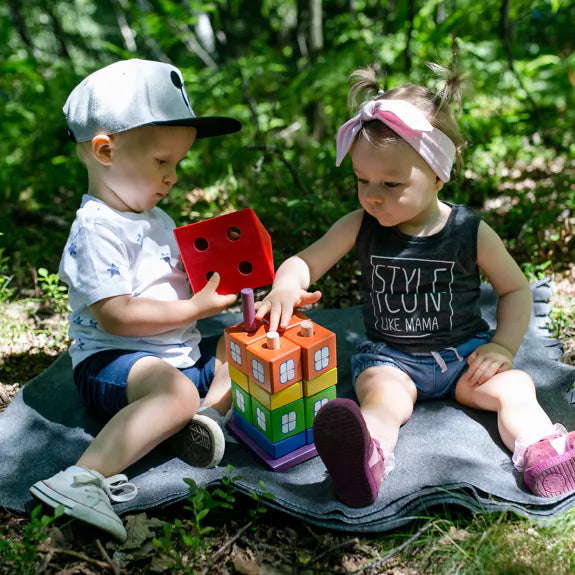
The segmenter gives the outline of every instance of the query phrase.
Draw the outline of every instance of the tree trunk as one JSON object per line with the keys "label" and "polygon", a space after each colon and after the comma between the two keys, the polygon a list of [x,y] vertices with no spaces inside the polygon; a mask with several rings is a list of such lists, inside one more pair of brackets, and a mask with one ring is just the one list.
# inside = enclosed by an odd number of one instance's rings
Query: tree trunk
{"label": "tree trunk", "polygon": [[38,54],[34,45],[23,16],[20,0],[8,0],[8,5],[11,17],[15,28],[23,44],[31,57],[35,59]]}
{"label": "tree trunk", "polygon": [[129,52],[135,54],[138,49],[134,33],[129,23],[127,15],[130,9],[126,0],[111,0],[114,10],[119,29],[123,39],[125,47]]}
{"label": "tree trunk", "polygon": [[408,0],[408,29],[405,50],[405,54],[406,70],[408,73],[411,72],[412,66],[412,59],[411,44],[414,27],[414,21],[417,10],[416,7],[416,0]]}
{"label": "tree trunk", "polygon": [[47,3],[45,7],[47,14],[50,19],[54,33],[59,49],[59,57],[72,62],[68,48],[67,40],[67,36],[55,12],[53,4]]}
{"label": "tree trunk", "polygon": [[310,28],[309,32],[310,38],[309,45],[312,59],[314,59],[323,51],[323,29],[322,6],[322,0],[309,0],[310,24]]}
{"label": "tree trunk", "polygon": [[527,90],[525,88],[521,78],[517,71],[514,64],[514,59],[512,45],[513,45],[512,30],[512,25],[509,13],[511,4],[511,0],[502,0],[500,8],[500,35],[503,45],[508,68],[515,78],[520,88],[526,95],[527,99],[532,107],[533,111],[537,111],[538,107]]}

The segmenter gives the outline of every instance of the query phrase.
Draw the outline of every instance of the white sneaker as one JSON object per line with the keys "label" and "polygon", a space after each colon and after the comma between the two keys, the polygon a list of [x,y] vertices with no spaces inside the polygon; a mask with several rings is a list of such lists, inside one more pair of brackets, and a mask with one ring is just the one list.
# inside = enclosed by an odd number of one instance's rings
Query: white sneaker
{"label": "white sneaker", "polygon": [[222,429],[214,419],[206,415],[196,414],[192,420],[180,431],[171,437],[168,441],[173,452],[178,458],[192,466],[208,468],[217,466],[223,457],[225,449],[225,439]]}
{"label": "white sneaker", "polygon": [[72,466],[48,479],[39,481],[30,488],[31,494],[53,508],[63,505],[66,514],[99,528],[113,535],[122,542],[126,540],[127,534],[120,517],[113,511],[110,501],[127,501],[133,499],[137,493],[137,486],[127,482],[127,477],[121,474],[106,478],[96,471],[77,466]]}

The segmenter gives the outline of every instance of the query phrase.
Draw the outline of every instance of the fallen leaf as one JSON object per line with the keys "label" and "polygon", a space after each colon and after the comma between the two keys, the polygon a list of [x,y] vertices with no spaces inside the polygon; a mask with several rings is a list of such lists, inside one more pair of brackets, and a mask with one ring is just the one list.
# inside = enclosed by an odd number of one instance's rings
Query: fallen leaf
{"label": "fallen leaf", "polygon": [[245,550],[234,545],[232,552],[232,561],[237,572],[243,575],[260,575],[261,571],[259,563],[253,552],[249,549]]}

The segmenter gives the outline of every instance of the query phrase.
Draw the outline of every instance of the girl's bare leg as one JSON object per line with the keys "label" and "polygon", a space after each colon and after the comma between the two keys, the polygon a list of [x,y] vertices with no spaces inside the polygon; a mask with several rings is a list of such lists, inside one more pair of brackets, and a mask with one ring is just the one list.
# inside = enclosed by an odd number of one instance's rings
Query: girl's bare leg
{"label": "girl's bare leg", "polygon": [[471,386],[464,375],[459,381],[456,387],[456,399],[459,403],[471,407],[496,412],[498,419],[498,429],[503,442],[512,453],[515,448],[515,440],[519,437],[533,437],[535,441],[554,433],[554,426],[542,407],[538,403],[534,384],[531,378],[524,372],[517,370],[509,370],[497,374],[485,383],[479,386]]}
{"label": "girl's bare leg", "polygon": [[378,440],[382,448],[384,455],[393,453],[398,437],[400,427],[411,417],[417,396],[417,391],[414,383],[405,373],[398,369],[390,366],[373,366],[361,373],[356,382],[356,393],[364,419],[372,437]]}

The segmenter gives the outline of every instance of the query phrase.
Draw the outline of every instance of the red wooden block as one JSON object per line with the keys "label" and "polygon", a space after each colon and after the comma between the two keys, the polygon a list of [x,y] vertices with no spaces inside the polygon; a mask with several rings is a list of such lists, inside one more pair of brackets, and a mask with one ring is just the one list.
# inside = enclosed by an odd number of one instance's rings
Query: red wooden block
{"label": "red wooden block", "polygon": [[274,277],[274,267],[271,238],[252,209],[248,208],[177,228],[173,231],[180,249],[183,263],[194,293],[200,291],[214,272],[219,272],[221,280],[217,292],[222,295],[237,293],[244,288],[257,288],[271,284]]}

